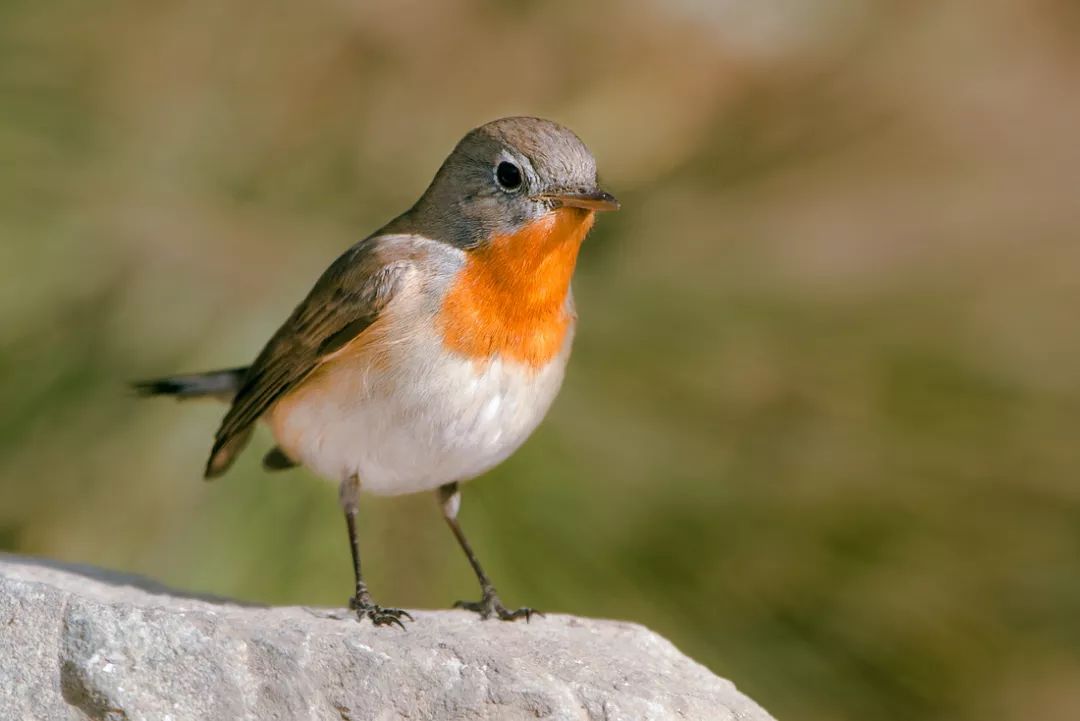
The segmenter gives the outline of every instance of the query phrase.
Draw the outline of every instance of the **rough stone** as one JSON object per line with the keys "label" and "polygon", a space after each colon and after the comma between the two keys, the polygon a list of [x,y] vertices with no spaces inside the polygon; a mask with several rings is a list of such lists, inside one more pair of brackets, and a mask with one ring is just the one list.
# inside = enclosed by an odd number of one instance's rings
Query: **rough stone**
{"label": "rough stone", "polygon": [[0,720],[52,720],[164,721],[257,719],[406,720],[431,719],[526,719],[632,721],[671,719],[764,720],[772,718],[731,684],[686,657],[662,637],[638,625],[550,614],[527,623],[482,622],[464,611],[416,611],[407,631],[334,617],[335,612],[297,607],[261,607],[175,592],[151,581],[88,567],[0,554]]}

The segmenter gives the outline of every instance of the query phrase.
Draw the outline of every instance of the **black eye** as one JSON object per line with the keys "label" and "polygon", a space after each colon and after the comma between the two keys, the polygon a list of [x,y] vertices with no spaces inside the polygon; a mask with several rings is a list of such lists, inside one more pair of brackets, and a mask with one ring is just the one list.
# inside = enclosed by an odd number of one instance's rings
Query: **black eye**
{"label": "black eye", "polygon": [[514,164],[510,162],[504,161],[499,163],[496,169],[496,179],[500,186],[508,190],[515,190],[521,186],[522,182],[522,177],[520,169]]}

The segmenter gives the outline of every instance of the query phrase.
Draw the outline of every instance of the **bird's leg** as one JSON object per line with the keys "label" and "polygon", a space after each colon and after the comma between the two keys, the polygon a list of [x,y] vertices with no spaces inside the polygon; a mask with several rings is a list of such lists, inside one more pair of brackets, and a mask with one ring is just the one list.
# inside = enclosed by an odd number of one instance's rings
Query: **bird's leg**
{"label": "bird's leg", "polygon": [[349,608],[356,613],[358,619],[363,620],[366,616],[376,625],[396,624],[403,629],[402,617],[413,620],[410,614],[402,609],[390,608],[383,608],[374,603],[362,577],[358,537],[356,529],[356,519],[358,511],[359,491],[359,479],[354,476],[342,482],[339,491],[339,499],[345,514],[351,550],[355,582],[355,593],[349,600]]}
{"label": "bird's leg", "polygon": [[482,599],[477,602],[457,601],[454,606],[479,613],[483,620],[496,616],[502,620],[509,621],[524,617],[527,621],[535,614],[541,615],[533,609],[525,607],[510,611],[503,605],[493,585],[485,573],[470,545],[463,533],[457,520],[457,516],[460,506],[461,498],[457,483],[450,483],[440,487],[438,491],[441,508],[445,519],[466,555],[482,588]]}

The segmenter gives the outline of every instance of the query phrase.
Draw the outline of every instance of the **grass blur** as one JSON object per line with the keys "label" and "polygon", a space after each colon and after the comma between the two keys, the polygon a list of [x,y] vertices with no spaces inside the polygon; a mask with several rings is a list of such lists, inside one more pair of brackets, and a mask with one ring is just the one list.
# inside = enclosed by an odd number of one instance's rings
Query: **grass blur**
{"label": "grass blur", "polygon": [[[179,587],[270,603],[342,605],[350,587],[348,552],[334,488],[303,471],[266,475],[257,463],[271,442],[263,430],[230,475],[210,485],[198,480],[222,407],[134,400],[123,386],[130,379],[245,364],[339,251],[409,205],[465,130],[507,113],[549,116],[575,129],[597,154],[604,182],[625,208],[597,222],[575,281],[581,324],[567,383],[548,420],[519,454],[465,490],[462,521],[508,604],[644,622],[747,692],[781,719],[1073,719],[1080,716],[1080,328],[1080,43],[1080,12],[1064,0],[818,3],[393,3],[175,2],[0,1],[0,549],[130,569]],[[370,586],[385,604],[439,608],[476,594],[472,576],[429,495],[366,501],[361,535]]]}

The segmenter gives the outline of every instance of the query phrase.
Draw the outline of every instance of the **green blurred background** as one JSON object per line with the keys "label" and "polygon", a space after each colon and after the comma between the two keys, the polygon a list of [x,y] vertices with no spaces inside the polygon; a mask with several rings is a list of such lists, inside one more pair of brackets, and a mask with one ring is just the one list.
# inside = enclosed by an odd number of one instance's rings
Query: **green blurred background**
{"label": "green blurred background", "polygon": [[[462,520],[508,604],[644,622],[785,719],[1075,719],[1080,717],[1080,50],[1080,12],[1071,1],[811,2],[385,3],[249,1],[0,0],[0,549],[137,571],[179,587],[267,603],[342,605],[351,585],[347,547],[334,487],[303,471],[266,475],[258,464],[271,439],[262,430],[232,473],[211,485],[198,480],[221,406],[137,401],[123,387],[129,379],[245,364],[337,253],[412,203],[458,138],[471,127],[507,113],[545,115],[573,127],[597,154],[604,183],[624,201],[622,213],[602,217],[585,247],[575,286],[582,321],[566,385],[548,420],[518,455],[465,490]],[[429,495],[367,501],[361,527],[371,587],[386,604],[436,608],[475,595],[474,579]]]}

